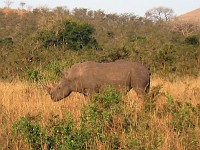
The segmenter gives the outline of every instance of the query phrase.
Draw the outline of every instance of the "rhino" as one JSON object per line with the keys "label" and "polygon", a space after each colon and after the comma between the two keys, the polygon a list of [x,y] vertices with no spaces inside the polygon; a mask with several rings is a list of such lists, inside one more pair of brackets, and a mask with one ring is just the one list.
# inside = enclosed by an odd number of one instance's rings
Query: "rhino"
{"label": "rhino", "polygon": [[100,91],[104,85],[109,85],[115,88],[116,90],[126,92],[130,91],[131,89],[135,90],[137,94],[148,92],[150,87],[150,73],[148,68],[141,64],[137,62],[133,62],[122,60],[118,60],[114,62],[104,63],[98,63],[93,61],[89,61],[73,65],[70,69],[63,71],[63,78],[57,86],[53,87],[46,87],[46,89],[50,95],[53,101],[58,101],[64,98],[69,96],[71,92],[77,92],[82,93],[87,96],[90,96]]}

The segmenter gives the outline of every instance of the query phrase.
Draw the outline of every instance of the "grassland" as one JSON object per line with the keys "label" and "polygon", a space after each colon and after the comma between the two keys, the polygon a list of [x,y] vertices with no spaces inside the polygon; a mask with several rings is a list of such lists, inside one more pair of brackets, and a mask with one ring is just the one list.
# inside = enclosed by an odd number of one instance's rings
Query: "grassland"
{"label": "grassland", "polygon": [[[138,98],[134,91],[130,91],[126,96],[123,96],[123,100],[129,109],[123,111],[131,114],[136,119],[140,117],[139,114],[144,116],[150,111],[150,116],[142,118],[144,122],[148,122],[149,128],[144,128],[132,133],[136,133],[131,137],[140,138],[138,145],[135,149],[163,149],[161,150],[175,149],[179,150],[186,149],[196,149],[200,148],[200,123],[198,119],[200,118],[199,110],[200,100],[200,78],[195,78],[185,77],[172,82],[155,77],[153,77],[151,84],[151,92],[147,99]],[[41,86],[24,82],[24,83],[16,81],[10,83],[4,82],[0,82],[0,149],[29,149],[30,147],[20,138],[13,135],[12,128],[13,124],[22,117],[28,117],[37,118],[38,114],[42,116],[42,122],[43,126],[47,125],[51,116],[56,116],[61,120],[65,118],[67,113],[70,112],[76,122],[80,122],[81,110],[85,105],[89,103],[89,100],[82,95],[77,93],[72,93],[67,99],[57,102],[52,102],[49,96]],[[183,108],[183,112],[186,107],[181,107],[174,105],[175,107],[180,108],[180,113],[173,114],[173,109],[168,109],[164,106],[170,106],[168,105],[170,97],[175,102],[183,104],[188,103],[195,108],[197,113],[196,117],[192,112],[189,115],[181,112]],[[175,131],[178,126],[176,128],[170,127],[169,122],[180,122],[180,119],[174,121],[176,114],[180,114],[183,119],[180,125],[184,128],[179,131]],[[117,149],[127,148],[125,145],[125,133],[120,133],[120,145]],[[96,149],[109,149],[105,143],[96,142]],[[191,117],[194,125],[193,127],[184,126]],[[166,115],[157,115],[162,113],[166,110]],[[140,121],[136,121],[136,124],[140,125]],[[149,109],[146,106],[154,106]],[[47,147],[43,147],[42,149],[47,149]],[[155,144],[155,147],[151,146]],[[187,111],[190,112],[189,108]],[[148,104],[145,102],[148,101]],[[185,118],[183,114],[185,114]]]}

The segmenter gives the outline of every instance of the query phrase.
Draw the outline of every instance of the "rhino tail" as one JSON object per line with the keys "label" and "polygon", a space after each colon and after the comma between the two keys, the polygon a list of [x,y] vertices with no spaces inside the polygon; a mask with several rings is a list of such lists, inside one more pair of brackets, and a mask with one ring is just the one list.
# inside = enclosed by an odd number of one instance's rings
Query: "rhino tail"
{"label": "rhino tail", "polygon": [[150,87],[150,76],[151,74],[149,72],[149,77],[148,82],[145,87],[145,93],[149,93]]}

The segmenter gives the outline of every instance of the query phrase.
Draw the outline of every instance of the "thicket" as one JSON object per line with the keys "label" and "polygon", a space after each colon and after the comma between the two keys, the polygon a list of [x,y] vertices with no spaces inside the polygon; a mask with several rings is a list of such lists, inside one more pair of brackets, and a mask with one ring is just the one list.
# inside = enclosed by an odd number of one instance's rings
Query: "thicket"
{"label": "thicket", "polygon": [[[169,95],[165,95],[167,102],[161,107],[157,107],[157,101],[161,99],[157,99],[154,91],[145,99],[140,111],[137,107],[132,107],[127,103],[122,100],[122,95],[114,90],[112,87],[106,87],[102,93],[98,93],[90,103],[83,108],[80,122],[75,122],[70,115],[66,115],[66,118],[61,119],[57,116],[52,116],[45,125],[42,121],[42,116],[33,117],[30,115],[22,118],[14,123],[13,128],[14,140],[20,141],[21,145],[26,144],[31,149],[74,149],[128,149],[134,149],[138,150],[145,149],[160,149],[164,148],[173,149],[179,149],[180,145],[184,149],[200,149],[198,129],[200,126],[199,122],[200,116],[200,105],[194,106],[190,103],[183,103],[176,101]],[[161,125],[157,125],[162,121]],[[170,133],[170,138],[165,136],[169,136]],[[166,129],[169,133],[166,133]]]}
{"label": "thicket", "polygon": [[75,9],[71,11],[61,7],[58,7],[52,10],[45,8],[38,8],[31,11],[20,10],[16,11],[8,10],[0,9],[0,78],[10,80],[17,78],[22,79],[28,79],[37,81],[42,80],[56,79],[60,74],[60,70],[70,67],[73,63],[82,62],[88,60],[92,60],[100,62],[106,62],[113,61],[117,59],[122,59],[141,62],[151,69],[152,74],[156,73],[165,77],[171,76],[198,75],[200,68],[200,52],[199,41],[200,33],[196,31],[191,35],[186,37],[179,32],[170,30],[170,25],[166,22],[153,22],[145,18],[136,16],[133,14],[107,14],[100,10],[95,11],[84,9]]}
{"label": "thicket", "polygon": [[[23,80],[38,81],[59,79],[61,69],[67,68],[75,63],[90,60],[101,62],[110,62],[118,59],[122,59],[141,62],[150,68],[152,74],[158,74],[164,77],[169,77],[190,75],[195,76],[199,75],[200,65],[200,48],[199,44],[200,32],[197,31],[188,36],[183,35],[177,31],[172,31],[170,25],[166,22],[153,22],[145,18],[139,17],[132,14],[107,14],[102,11],[95,11],[84,9],[75,9],[71,11],[61,7],[51,10],[44,8],[38,8],[31,11],[20,10],[16,11],[0,9],[0,78],[6,80],[12,80],[17,78]],[[70,115],[66,115],[66,118],[61,119],[57,116],[52,116],[45,125],[42,116],[35,117],[30,115],[22,118],[13,124],[13,130],[11,142],[15,142],[20,145],[27,145],[31,149],[96,149],[100,148],[105,149],[162,149],[167,139],[169,149],[178,149],[177,144],[186,149],[200,149],[198,132],[200,115],[200,105],[194,106],[190,103],[181,103],[176,101],[169,95],[165,95],[167,101],[162,107],[158,107],[156,102],[155,93],[150,93],[142,102],[141,110],[135,107],[130,106],[122,100],[122,95],[118,93],[113,89],[109,87],[94,97],[89,104],[84,107],[79,122],[75,122]],[[165,129],[171,133],[172,140],[165,138],[166,134]],[[165,120],[161,126],[156,124]]]}
{"label": "thicket", "polygon": [[89,49],[99,46],[96,40],[92,35],[93,34],[95,30],[93,26],[90,25],[85,23],[83,24],[75,22],[68,20],[64,20],[59,24],[55,25],[52,29],[48,30],[49,29],[41,31],[38,34],[38,39],[42,42],[42,46],[46,47],[44,48],[49,48],[53,46],[56,47],[63,46],[69,49],[74,50],[79,50],[85,48],[85,47]]}

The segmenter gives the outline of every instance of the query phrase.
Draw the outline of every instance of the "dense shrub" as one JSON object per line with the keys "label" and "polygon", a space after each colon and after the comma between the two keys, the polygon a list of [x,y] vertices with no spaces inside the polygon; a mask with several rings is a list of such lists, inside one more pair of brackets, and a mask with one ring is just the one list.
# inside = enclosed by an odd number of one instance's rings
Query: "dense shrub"
{"label": "dense shrub", "polygon": [[0,46],[8,48],[12,48],[14,43],[12,38],[10,37],[6,38],[0,39]]}
{"label": "dense shrub", "polygon": [[[173,136],[182,146],[186,148],[199,149],[198,138],[198,134],[197,130],[200,126],[198,121],[200,118],[200,111],[199,106],[194,107],[191,103],[183,103],[175,101],[170,95],[166,95],[167,101],[162,107],[158,107],[156,103],[160,99],[155,98],[156,91],[150,93],[149,97],[146,97],[140,110],[138,108],[132,107],[122,100],[122,95],[110,86],[106,86],[102,92],[95,95],[91,102],[83,108],[79,122],[75,122],[70,115],[66,115],[66,118],[60,119],[59,116],[52,115],[48,122],[44,124],[40,115],[33,117],[29,115],[20,119],[14,123],[13,128],[15,134],[15,138],[29,145],[33,149],[98,149],[100,148],[107,149],[158,149],[162,148],[165,140],[163,129],[167,129],[168,131],[172,132]],[[166,124],[162,123],[163,126],[158,125],[157,119],[164,120]],[[171,148],[176,149],[176,144],[175,147],[172,143],[168,143]]]}
{"label": "dense shrub", "polygon": [[85,48],[97,48],[98,46],[98,44],[95,38],[92,36],[95,30],[94,27],[89,24],[83,23],[79,23],[72,21],[68,20],[64,20],[59,24],[57,24],[57,27],[51,29],[46,31],[47,30],[40,31],[38,34],[38,38],[42,43],[42,45],[46,48],[48,48],[52,46],[65,46],[69,49],[74,50],[79,50]]}
{"label": "dense shrub", "polygon": [[[12,80],[17,77],[21,79],[28,79],[27,74],[30,68],[39,72],[45,80],[56,78],[59,76],[59,66],[61,69],[70,67],[74,63],[90,60],[101,62],[109,62],[119,59],[123,59],[133,61],[138,61],[144,64],[151,69],[152,74],[158,74],[164,77],[175,76],[183,76],[188,75],[197,76],[200,70],[199,65],[200,52],[198,32],[186,38],[178,32],[168,30],[165,22],[154,23],[151,21],[141,17],[139,18],[132,14],[123,14],[119,15],[115,14],[106,14],[102,11],[94,11],[82,9],[76,9],[71,12],[66,10],[63,8],[59,8],[58,10],[38,9],[24,13],[23,17],[16,13],[9,13],[6,15],[2,12],[0,17],[0,21],[3,22],[0,26],[0,47],[1,51],[0,56],[0,78]],[[49,64],[53,64],[55,62],[58,64],[62,64],[53,69],[48,68]]]}
{"label": "dense shrub", "polygon": [[187,37],[185,40],[186,43],[188,44],[195,45],[199,45],[199,38],[196,36],[189,36],[191,37]]}

